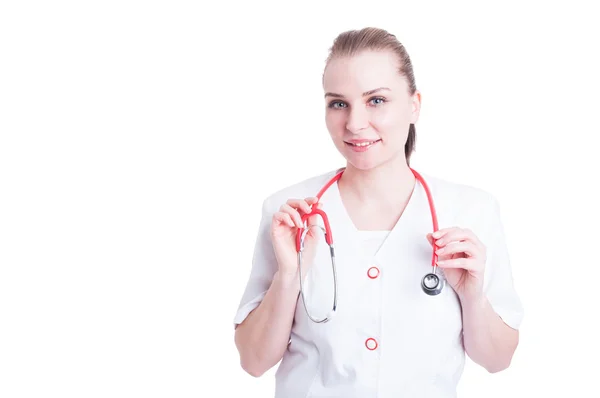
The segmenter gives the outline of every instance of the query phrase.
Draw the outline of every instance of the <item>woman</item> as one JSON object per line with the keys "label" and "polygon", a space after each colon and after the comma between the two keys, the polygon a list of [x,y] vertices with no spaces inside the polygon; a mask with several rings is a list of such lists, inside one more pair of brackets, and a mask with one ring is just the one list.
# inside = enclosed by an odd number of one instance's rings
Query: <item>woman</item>
{"label": "woman", "polygon": [[[518,343],[518,330],[524,313],[514,286],[496,198],[479,189],[420,174],[409,167],[415,140],[415,128],[421,104],[409,56],[394,36],[381,29],[368,28],[341,34],[334,42],[323,75],[327,126],[334,144],[347,161],[346,167],[296,183],[266,198],[250,276],[235,319],[235,339],[243,369],[257,378],[282,360],[276,374],[276,397],[454,397],[466,355],[492,373],[507,369]],[[324,240],[317,229],[310,228],[304,242],[306,253],[299,271],[295,237],[305,226],[300,218],[314,208],[324,211],[333,232],[337,281],[337,310],[331,321],[319,324],[310,319],[304,307],[317,320],[327,314],[315,315],[318,308],[332,309],[332,285],[318,284],[323,275],[312,277],[317,247]],[[437,263],[436,274],[446,283],[439,294],[425,294],[424,275],[432,272],[432,262]],[[432,196],[439,229],[432,235],[432,214],[428,193]],[[311,215],[307,224],[326,225],[318,215]],[[321,197],[314,197],[325,187]]]}

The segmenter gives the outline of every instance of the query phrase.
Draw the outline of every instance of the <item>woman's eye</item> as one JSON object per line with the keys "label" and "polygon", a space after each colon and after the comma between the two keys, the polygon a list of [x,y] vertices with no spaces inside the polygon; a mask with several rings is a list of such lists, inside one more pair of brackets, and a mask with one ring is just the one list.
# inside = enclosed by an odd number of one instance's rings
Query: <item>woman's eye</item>
{"label": "woman's eye", "polygon": [[378,97],[376,98],[372,98],[371,101],[372,104],[377,105],[384,103],[386,101],[382,98]]}
{"label": "woman's eye", "polygon": [[342,102],[338,101],[334,101],[328,106],[331,108],[338,109],[343,107],[346,105]]}

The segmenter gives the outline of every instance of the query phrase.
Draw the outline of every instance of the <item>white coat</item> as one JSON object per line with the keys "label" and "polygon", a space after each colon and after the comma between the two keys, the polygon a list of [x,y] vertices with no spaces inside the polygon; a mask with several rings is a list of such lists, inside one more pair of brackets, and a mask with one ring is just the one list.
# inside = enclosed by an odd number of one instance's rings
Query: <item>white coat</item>
{"label": "white coat", "polygon": [[[345,211],[336,182],[322,195],[321,202],[330,222],[335,251],[338,283],[338,312],[329,323],[315,324],[307,318],[301,296],[298,301],[288,348],[276,372],[276,398],[334,397],[387,398],[448,398],[456,396],[456,387],[464,368],[465,354],[462,342],[461,306],[456,294],[448,284],[439,296],[427,296],[420,287],[422,276],[431,271],[432,249],[425,235],[432,231],[432,220],[426,193],[418,180],[412,195],[399,221],[389,233],[358,231]],[[484,283],[485,293],[492,306],[507,325],[518,330],[523,317],[523,308],[513,285],[512,273],[497,201],[492,195],[480,189],[447,181],[421,173],[432,193],[440,229],[455,226],[471,229],[486,246],[487,259]],[[276,192],[265,200],[249,279],[234,320],[237,325],[260,304],[278,267],[274,255],[270,238],[270,227],[273,213],[289,199],[313,196],[334,176],[337,170],[301,182]],[[331,308],[333,289],[331,264],[324,263],[309,272],[304,287],[307,304],[314,317],[322,317]],[[380,238],[370,248],[365,238]],[[317,259],[329,259],[325,256],[318,255]]]}

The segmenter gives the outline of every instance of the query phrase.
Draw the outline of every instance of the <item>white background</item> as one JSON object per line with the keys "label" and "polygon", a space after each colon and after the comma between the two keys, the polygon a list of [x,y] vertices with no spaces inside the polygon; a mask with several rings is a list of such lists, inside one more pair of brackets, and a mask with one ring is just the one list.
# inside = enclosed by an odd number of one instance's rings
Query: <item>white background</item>
{"label": "white background", "polygon": [[306,2],[207,4],[191,1],[3,2],[0,9],[0,397],[270,397],[274,389],[274,369],[258,380],[242,372],[233,341],[233,318],[247,279],[262,200],[274,190],[343,165],[324,127],[321,73],[332,39],[343,30],[372,26],[388,29],[404,43],[412,58],[423,104],[413,165],[418,170],[491,191],[501,202],[516,284],[526,310],[519,348],[508,371],[491,375],[469,362],[459,388],[460,397],[588,396],[597,392],[598,345],[598,178],[599,90],[597,40],[600,34],[591,2],[506,1],[500,2],[329,2],[325,5]]}

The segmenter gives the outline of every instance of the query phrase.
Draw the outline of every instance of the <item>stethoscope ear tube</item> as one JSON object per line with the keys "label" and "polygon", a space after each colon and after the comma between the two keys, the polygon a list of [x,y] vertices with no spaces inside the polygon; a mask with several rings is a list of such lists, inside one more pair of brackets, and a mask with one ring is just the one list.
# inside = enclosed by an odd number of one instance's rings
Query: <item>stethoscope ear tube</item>
{"label": "stethoscope ear tube", "polygon": [[[433,243],[433,252],[431,264],[432,268],[432,272],[425,275],[421,281],[421,289],[427,294],[431,296],[435,296],[441,293],[445,286],[445,280],[436,273],[438,256],[437,257],[435,241]],[[423,177],[417,172],[415,170],[411,169],[416,178],[421,184],[426,193],[432,218],[432,225],[434,234],[439,230],[437,214],[431,192]]]}
{"label": "stethoscope ear tube", "polygon": [[[298,268],[300,284],[300,291],[305,311],[309,318],[316,323],[325,323],[332,319],[337,310],[337,305],[338,285],[335,261],[335,252],[329,222],[325,213],[321,210],[314,207],[310,214],[305,214],[301,219],[305,227],[298,230],[296,244],[298,256]],[[314,318],[310,313],[307,306],[306,299],[304,294],[302,268],[302,256],[304,249],[304,242],[306,235],[309,231],[309,227],[317,227],[321,229],[325,235],[325,239],[330,248],[330,254],[334,283],[334,294],[332,308],[324,318],[320,319]],[[315,215],[315,214],[321,216],[325,225],[325,228],[318,226],[319,225],[308,226],[307,223],[308,218]]]}

